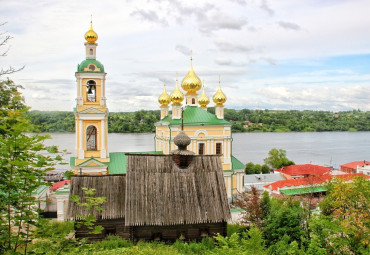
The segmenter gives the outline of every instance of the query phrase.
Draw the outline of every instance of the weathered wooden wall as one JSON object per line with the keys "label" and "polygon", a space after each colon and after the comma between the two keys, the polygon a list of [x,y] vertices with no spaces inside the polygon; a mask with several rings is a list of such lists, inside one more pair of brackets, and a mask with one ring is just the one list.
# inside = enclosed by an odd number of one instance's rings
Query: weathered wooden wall
{"label": "weathered wooden wall", "polygon": [[88,238],[89,242],[96,241],[100,241],[110,234],[112,235],[116,235],[128,240],[131,240],[133,235],[132,231],[132,227],[127,227],[124,223],[124,219],[117,219],[113,220],[97,220],[96,225],[101,225],[104,229],[101,234],[90,234],[91,230],[84,226],[77,228],[75,225],[75,237],[78,238]]}
{"label": "weathered wooden wall", "polygon": [[183,233],[185,237],[185,240],[189,241],[194,240],[199,241],[203,238],[200,233],[205,230],[209,236],[213,236],[218,233],[224,236],[227,234],[227,222],[220,222],[219,223],[197,224],[184,224],[180,225],[160,226],[139,226],[133,227],[133,240],[154,240],[159,234],[160,240],[174,242],[180,237],[181,233]]}

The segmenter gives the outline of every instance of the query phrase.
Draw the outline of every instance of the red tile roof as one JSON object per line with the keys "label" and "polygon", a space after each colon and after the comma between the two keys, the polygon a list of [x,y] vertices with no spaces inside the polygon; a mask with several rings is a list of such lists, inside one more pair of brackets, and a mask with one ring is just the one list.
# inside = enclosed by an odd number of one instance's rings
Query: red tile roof
{"label": "red tile roof", "polygon": [[308,164],[304,164],[302,165],[296,165],[286,166],[276,170],[278,172],[292,176],[302,175],[306,175],[319,176],[326,174],[329,174],[331,169],[327,167],[316,165]]}
{"label": "red tile roof", "polygon": [[330,180],[334,177],[346,180],[350,180],[357,176],[362,176],[370,180],[370,176],[367,176],[361,173],[357,173],[355,174],[348,174],[340,175],[336,176],[326,175],[311,177],[294,179],[286,180],[281,180],[264,186],[265,188],[273,190],[277,190],[286,187],[302,186],[307,185],[315,185],[323,183]]}
{"label": "red tile roof", "polygon": [[365,165],[370,165],[370,162],[369,161],[365,161],[366,160],[362,161],[356,161],[348,163],[341,165],[341,167],[356,169],[355,170],[357,169],[357,166],[363,167]]}
{"label": "red tile roof", "polygon": [[66,184],[69,184],[70,182],[70,180],[62,180],[64,181],[60,181],[53,184],[50,188],[50,190],[56,191],[58,189]]}

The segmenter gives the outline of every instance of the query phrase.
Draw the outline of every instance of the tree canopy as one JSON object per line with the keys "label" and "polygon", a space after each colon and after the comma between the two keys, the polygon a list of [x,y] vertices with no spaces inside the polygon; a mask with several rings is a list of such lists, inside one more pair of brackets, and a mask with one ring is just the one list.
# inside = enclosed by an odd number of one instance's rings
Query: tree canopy
{"label": "tree canopy", "polygon": [[295,163],[287,158],[286,155],[286,151],[282,149],[278,149],[274,148],[270,150],[268,154],[269,155],[268,157],[264,159],[264,162],[271,167],[277,169],[283,167],[281,166],[285,166],[294,165]]}

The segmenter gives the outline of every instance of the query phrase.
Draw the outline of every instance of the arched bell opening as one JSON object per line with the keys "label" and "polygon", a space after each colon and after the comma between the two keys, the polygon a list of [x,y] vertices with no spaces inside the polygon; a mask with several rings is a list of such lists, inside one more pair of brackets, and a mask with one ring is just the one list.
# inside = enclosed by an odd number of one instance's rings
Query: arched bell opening
{"label": "arched bell opening", "polygon": [[87,100],[90,102],[96,102],[96,82],[93,80],[89,80],[87,83]]}

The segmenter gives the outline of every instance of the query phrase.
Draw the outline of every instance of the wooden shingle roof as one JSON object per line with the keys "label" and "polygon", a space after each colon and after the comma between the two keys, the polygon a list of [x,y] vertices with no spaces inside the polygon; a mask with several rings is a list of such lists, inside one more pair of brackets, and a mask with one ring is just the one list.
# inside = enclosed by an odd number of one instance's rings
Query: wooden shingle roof
{"label": "wooden shingle roof", "polygon": [[70,188],[71,186],[70,195],[77,195],[82,198],[81,202],[85,202],[85,195],[82,188],[92,189],[96,189],[95,197],[105,197],[106,201],[101,206],[103,211],[94,210],[90,211],[86,210],[86,208],[78,205],[70,199],[69,200],[67,218],[71,219],[78,220],[78,215],[81,215],[85,217],[89,215],[94,215],[98,219],[113,219],[124,218],[125,212],[124,204],[125,204],[126,175],[104,175],[102,176],[73,176],[71,179]]}
{"label": "wooden shingle roof", "polygon": [[225,186],[221,163],[218,155],[209,155],[195,156],[189,166],[184,169],[178,167],[171,155],[132,155],[127,155],[127,177],[125,226],[159,225],[191,224],[226,221],[230,218],[230,213]]}

